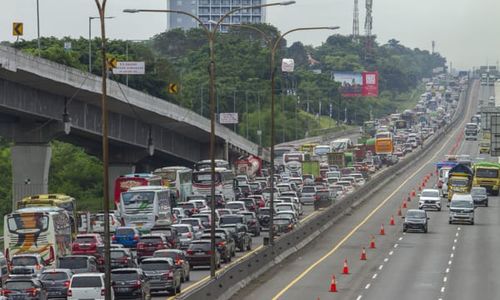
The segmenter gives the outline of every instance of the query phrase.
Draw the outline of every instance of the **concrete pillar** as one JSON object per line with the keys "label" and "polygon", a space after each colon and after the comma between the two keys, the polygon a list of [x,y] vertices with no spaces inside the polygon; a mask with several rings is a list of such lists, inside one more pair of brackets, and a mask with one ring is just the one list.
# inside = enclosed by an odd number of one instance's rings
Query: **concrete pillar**
{"label": "concrete pillar", "polygon": [[11,147],[12,171],[12,188],[13,200],[12,198],[13,210],[16,206],[16,202],[27,196],[39,194],[44,194],[48,193],[48,179],[51,156],[51,146],[45,143],[41,144],[18,143]]}
{"label": "concrete pillar", "polygon": [[114,200],[115,182],[116,178],[122,175],[130,174],[135,172],[135,167],[133,164],[121,163],[110,163],[109,166],[109,174],[108,172],[109,180],[109,192],[108,190],[109,199]]}

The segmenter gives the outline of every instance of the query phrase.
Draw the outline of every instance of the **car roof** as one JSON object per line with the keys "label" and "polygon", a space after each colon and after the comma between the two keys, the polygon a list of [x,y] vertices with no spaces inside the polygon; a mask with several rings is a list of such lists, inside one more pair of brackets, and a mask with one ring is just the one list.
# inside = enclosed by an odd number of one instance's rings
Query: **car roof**
{"label": "car roof", "polygon": [[64,258],[87,258],[87,259],[91,258],[95,258],[94,256],[90,255],[74,255],[70,254],[72,255],[61,256],[57,258],[59,259]]}
{"label": "car roof", "polygon": [[61,268],[55,268],[51,269],[45,269],[42,273],[42,274],[47,273],[67,273],[68,275],[72,275],[73,271],[72,273],[71,269]]}
{"label": "car roof", "polygon": [[185,251],[178,249],[159,249],[161,250],[156,250],[155,253],[171,252],[182,254]]}
{"label": "car roof", "polygon": [[142,260],[141,259],[141,263],[145,262],[156,261],[160,262],[161,261],[168,261],[170,264],[172,261],[172,259],[167,257],[150,257],[146,258]]}
{"label": "car roof", "polygon": [[92,273],[82,273],[74,274],[72,277],[72,279],[76,277],[94,277],[98,276],[100,277],[104,277],[104,273],[101,273],[96,272]]}
{"label": "car roof", "polygon": [[139,268],[118,268],[116,269],[111,270],[111,273],[115,272],[119,271],[117,272],[124,271],[132,271],[139,272],[143,270]]}

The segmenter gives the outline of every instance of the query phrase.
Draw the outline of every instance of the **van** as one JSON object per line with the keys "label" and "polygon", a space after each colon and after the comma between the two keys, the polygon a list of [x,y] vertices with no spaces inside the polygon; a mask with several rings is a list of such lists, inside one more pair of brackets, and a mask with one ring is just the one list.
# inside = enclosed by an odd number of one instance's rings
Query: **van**
{"label": "van", "polygon": [[[75,274],[71,279],[68,291],[67,298],[69,300],[86,299],[105,300],[105,294],[104,273],[85,273],[83,274]],[[109,300],[114,300],[114,291],[115,290],[111,289],[111,299]]]}
{"label": "van", "polygon": [[471,194],[454,194],[448,206],[449,208],[449,224],[457,222],[461,222],[468,223],[474,225],[475,220],[474,219],[475,215],[474,212],[475,208],[473,199]]}
{"label": "van", "polygon": [[97,272],[98,270],[97,260],[94,256],[84,255],[67,255],[69,256],[58,257],[57,262],[57,268],[66,269],[70,269],[74,274],[83,273],[88,273]]}

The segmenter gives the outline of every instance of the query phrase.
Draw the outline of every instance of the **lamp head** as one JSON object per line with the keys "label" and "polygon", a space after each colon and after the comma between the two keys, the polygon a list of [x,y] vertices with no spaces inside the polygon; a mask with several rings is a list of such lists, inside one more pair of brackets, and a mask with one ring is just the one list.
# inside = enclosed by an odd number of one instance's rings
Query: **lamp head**
{"label": "lamp head", "polygon": [[123,12],[128,13],[137,13],[141,11],[137,9],[136,9],[124,9]]}
{"label": "lamp head", "polygon": [[291,5],[296,3],[296,1],[282,1],[284,2],[280,2],[281,7],[282,6]]}

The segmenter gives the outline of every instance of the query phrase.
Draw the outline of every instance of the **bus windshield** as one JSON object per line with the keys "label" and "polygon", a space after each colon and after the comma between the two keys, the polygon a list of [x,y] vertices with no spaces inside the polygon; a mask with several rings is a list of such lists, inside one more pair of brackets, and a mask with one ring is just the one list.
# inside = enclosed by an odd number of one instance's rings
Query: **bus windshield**
{"label": "bus windshield", "polygon": [[155,192],[151,191],[134,191],[132,192],[126,192],[122,193],[122,197],[123,203],[125,210],[146,211],[153,211],[153,204],[155,196]]}
{"label": "bus windshield", "polygon": [[10,232],[15,233],[29,233],[42,232],[47,230],[49,221],[48,216],[43,214],[38,214],[34,213],[32,214],[24,214],[26,215],[15,214],[8,218],[8,228]]}
{"label": "bus windshield", "polygon": [[477,169],[476,170],[476,177],[483,178],[497,178],[498,176],[498,170],[494,169],[489,169],[479,168]]}
{"label": "bus windshield", "polygon": [[[211,177],[211,173],[209,172],[205,172],[201,173],[197,173],[193,174],[193,183],[200,184],[209,184],[212,182]],[[220,173],[216,173],[215,175],[216,183],[220,183],[221,181],[221,177]]]}

